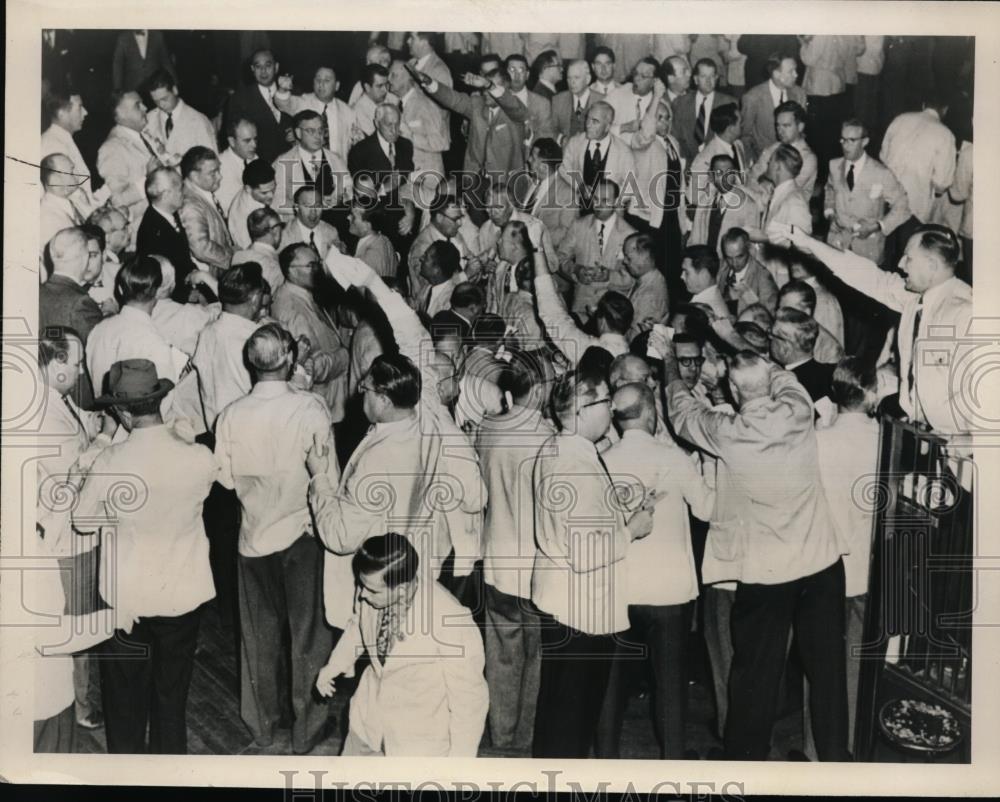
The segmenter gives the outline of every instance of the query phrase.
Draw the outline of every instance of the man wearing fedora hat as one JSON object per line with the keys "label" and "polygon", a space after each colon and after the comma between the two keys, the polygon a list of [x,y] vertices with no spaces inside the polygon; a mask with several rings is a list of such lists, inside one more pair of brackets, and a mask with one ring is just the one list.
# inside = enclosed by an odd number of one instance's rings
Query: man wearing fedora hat
{"label": "man wearing fedora hat", "polygon": [[128,434],[127,439],[106,448],[97,456],[81,489],[74,525],[79,532],[102,530],[99,591],[104,601],[116,610],[116,636],[106,643],[101,668],[108,752],[179,754],[186,752],[186,707],[202,605],[216,596],[201,508],[220,470],[210,450],[181,437],[160,415],[160,401],[173,387],[171,380],[158,377],[154,363],[143,358],[115,361],[108,372],[107,393],[94,401],[98,407],[110,407]]}

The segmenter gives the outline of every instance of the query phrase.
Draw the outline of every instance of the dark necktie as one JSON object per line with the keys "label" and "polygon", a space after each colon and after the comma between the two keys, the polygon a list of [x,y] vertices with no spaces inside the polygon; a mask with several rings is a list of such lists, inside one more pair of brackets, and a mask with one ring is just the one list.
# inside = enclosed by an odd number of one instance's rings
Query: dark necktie
{"label": "dark necktie", "polygon": [[309,243],[312,248],[318,252],[318,249],[315,238],[315,230],[310,231],[309,238]]}
{"label": "dark necktie", "polygon": [[168,140],[170,136],[174,127],[174,123],[172,119],[172,113],[168,113],[165,125],[165,133]]}
{"label": "dark necktie", "polygon": [[700,95],[700,103],[697,115],[694,134],[696,142],[700,145],[704,143],[704,136],[706,119],[705,104],[707,99]]}
{"label": "dark necktie", "polygon": [[158,154],[143,134],[139,131],[139,136],[142,142],[152,157],[159,159]]}
{"label": "dark necktie", "polygon": [[329,147],[330,139],[330,127],[328,117],[327,119],[328,104],[324,104],[321,114],[324,124],[324,147]]}
{"label": "dark necktie", "polygon": [[846,175],[846,181],[849,191],[853,191],[855,183],[854,168],[855,167],[853,162],[849,163],[849,168]]}
{"label": "dark necktie", "polygon": [[733,156],[735,169],[739,173],[743,171],[742,162],[739,152],[739,143],[734,141],[732,145]]}
{"label": "dark necktie", "polygon": [[173,220],[176,228],[179,232],[183,233],[182,221],[180,217],[179,212],[175,211],[173,214]]}
{"label": "dark necktie", "polygon": [[709,220],[708,239],[707,243],[714,253],[718,247],[718,240],[721,230],[723,216],[722,199],[722,194],[717,194],[711,210]]}
{"label": "dark necktie", "polygon": [[80,431],[86,433],[86,427],[82,419],[70,401],[69,396],[62,396],[62,399],[68,410],[79,426],[80,427]]}
{"label": "dark necktie", "polygon": [[916,308],[913,325],[910,360],[907,373],[908,379],[908,391],[914,418],[924,423],[923,409],[920,406],[915,386],[915,366],[917,358],[917,349],[919,334],[919,330],[922,317],[922,304],[919,304]]}
{"label": "dark necktie", "polygon": [[226,214],[214,193],[212,193],[212,199],[216,209],[220,216],[223,219],[224,223],[227,219]]}
{"label": "dark necktie", "polygon": [[396,164],[395,157],[395,149],[393,143],[388,143],[388,156],[391,169],[395,169]]}
{"label": "dark necktie", "polygon": [[599,222],[598,225],[597,237],[598,243],[598,261],[600,262],[603,256],[605,241],[604,233],[605,231],[605,227],[603,223]]}
{"label": "dark necktie", "polygon": [[679,158],[670,140],[664,140],[668,159],[665,186],[664,211],[672,211],[678,209],[681,195],[681,186],[680,163]]}
{"label": "dark necktie", "polygon": [[333,193],[334,189],[334,179],[331,168],[325,158],[325,154],[320,150],[319,159],[319,163],[314,180],[314,184],[318,192],[324,197]]}

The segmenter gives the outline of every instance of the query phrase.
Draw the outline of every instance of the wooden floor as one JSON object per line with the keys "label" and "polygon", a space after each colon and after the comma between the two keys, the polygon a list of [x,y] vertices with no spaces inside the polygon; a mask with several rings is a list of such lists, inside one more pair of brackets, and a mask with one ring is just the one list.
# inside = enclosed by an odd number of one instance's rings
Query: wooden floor
{"label": "wooden floor", "polygon": [[[273,744],[266,748],[256,746],[250,733],[240,720],[237,639],[233,626],[224,621],[216,601],[207,604],[202,621],[187,709],[189,753],[199,755],[267,754],[272,755],[291,754],[289,729],[278,730]],[[696,658],[691,665],[688,704],[687,745],[705,758],[711,748],[721,745],[712,733],[714,714],[710,681],[704,661]],[[657,759],[659,753],[650,718],[647,694],[641,691],[630,699],[626,714],[622,742],[622,758]],[[347,696],[335,696],[329,702],[330,714],[329,734],[310,755],[338,755],[347,719]],[[789,749],[801,749],[801,715],[796,711],[785,716],[775,728],[772,759],[784,760]],[[104,729],[87,730],[77,726],[76,751],[84,753],[105,753]],[[531,757],[527,754],[490,748],[488,734],[479,752],[480,757]],[[701,640],[695,634],[692,645]]]}

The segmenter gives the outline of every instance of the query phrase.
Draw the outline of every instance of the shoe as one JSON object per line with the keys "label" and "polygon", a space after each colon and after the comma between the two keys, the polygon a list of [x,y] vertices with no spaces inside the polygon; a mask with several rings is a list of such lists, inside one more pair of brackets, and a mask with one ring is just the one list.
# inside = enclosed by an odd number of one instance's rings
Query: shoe
{"label": "shoe", "polygon": [[95,711],[87,715],[81,716],[77,716],[76,721],[77,724],[87,730],[94,730],[104,727],[104,721],[103,714],[99,711]]}

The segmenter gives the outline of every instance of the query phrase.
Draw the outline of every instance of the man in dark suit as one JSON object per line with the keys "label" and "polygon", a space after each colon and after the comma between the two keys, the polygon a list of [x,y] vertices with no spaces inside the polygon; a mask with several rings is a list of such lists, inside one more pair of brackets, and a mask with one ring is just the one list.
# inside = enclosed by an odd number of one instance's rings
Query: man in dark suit
{"label": "man in dark suit", "polygon": [[180,303],[186,302],[189,292],[186,277],[197,268],[192,260],[185,232],[180,220],[179,211],[183,204],[182,180],[176,170],[169,168],[159,168],[150,173],[145,182],[145,189],[149,204],[141,220],[137,235],[137,256],[159,255],[167,258],[175,268],[176,282],[171,298]]}
{"label": "man in dark suit", "polygon": [[817,414],[821,415],[819,403],[824,398],[828,399],[835,365],[816,362],[812,357],[819,331],[819,327],[815,319],[800,310],[789,307],[782,307],[777,311],[771,333],[771,356],[779,364],[794,374],[809,394],[817,410]]}
{"label": "man in dark suit", "polygon": [[415,230],[416,211],[410,195],[409,177],[414,169],[412,140],[400,136],[400,114],[397,108],[389,104],[381,104],[376,109],[374,120],[376,132],[358,142],[349,150],[347,163],[357,194],[362,195],[367,187],[372,188],[386,214],[387,224],[386,234],[404,262]]}
{"label": "man in dark suit", "polygon": [[251,84],[242,86],[230,97],[226,115],[227,125],[234,120],[245,119],[253,122],[257,130],[257,156],[271,163],[295,141],[292,132],[292,117],[276,108],[273,97],[277,91],[278,62],[270,50],[259,50],[252,56],[251,67],[254,80]]}
{"label": "man in dark suit", "polygon": [[[58,326],[72,329],[77,333],[85,347],[90,332],[104,318],[100,308],[89,295],[83,279],[89,260],[86,234],[80,229],[75,227],[61,230],[53,236],[49,244],[49,251],[53,267],[52,276],[39,287],[39,332]],[[85,371],[81,371],[77,385],[72,392],[73,399],[81,408],[90,409],[94,398],[91,382]]]}
{"label": "man in dark suit", "polygon": [[689,165],[704,142],[710,138],[709,120],[713,109],[728,104],[736,103],[735,98],[715,90],[718,79],[718,68],[713,60],[705,58],[696,62],[693,72],[695,91],[686,93],[675,100],[672,105],[674,114],[673,119],[672,132],[680,144],[682,155]]}
{"label": "man in dark suit", "polygon": [[112,63],[112,82],[115,93],[135,90],[159,69],[164,69],[177,84],[176,72],[162,33],[157,30],[128,30],[120,32],[116,42]]}

